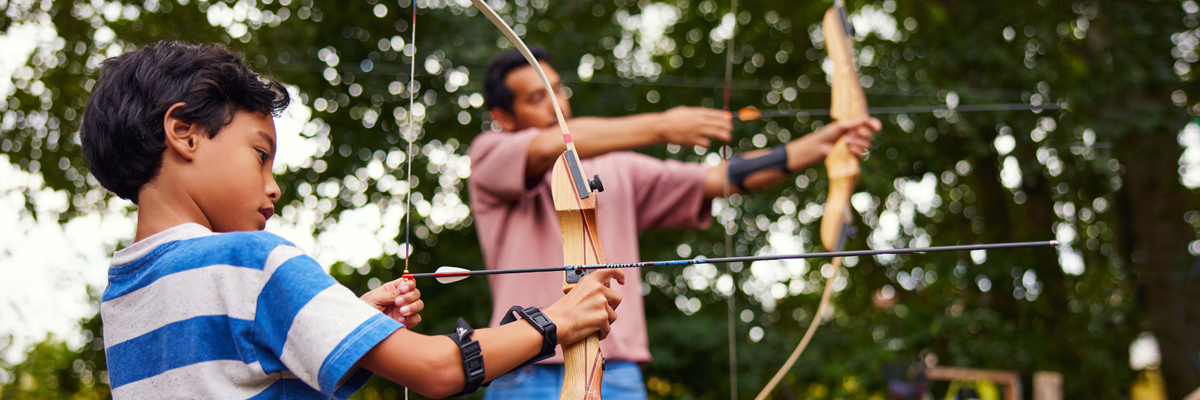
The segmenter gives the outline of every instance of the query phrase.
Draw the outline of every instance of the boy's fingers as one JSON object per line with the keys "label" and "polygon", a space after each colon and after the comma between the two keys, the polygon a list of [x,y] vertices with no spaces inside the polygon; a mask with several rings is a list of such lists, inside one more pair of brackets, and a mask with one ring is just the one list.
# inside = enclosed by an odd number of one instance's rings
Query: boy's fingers
{"label": "boy's fingers", "polygon": [[623,285],[625,282],[625,278],[624,271],[617,269],[602,269],[588,275],[595,275],[599,282],[607,286],[612,279],[616,279],[619,284]]}
{"label": "boy's fingers", "polygon": [[598,331],[600,340],[604,340],[607,337],[611,330],[611,326],[608,322],[604,322]]}
{"label": "boy's fingers", "polygon": [[622,294],[610,288],[606,288],[605,295],[608,301],[608,307],[614,310],[619,306],[623,299]]}
{"label": "boy's fingers", "polygon": [[400,306],[416,302],[420,300],[420,294],[419,290],[414,290],[414,291],[395,297],[393,301],[396,306]]}
{"label": "boy's fingers", "polygon": [[[417,301],[403,307],[402,306],[402,311],[403,315],[407,316],[411,316],[419,314],[423,309],[424,304],[422,300],[417,300]],[[403,311],[407,308],[407,312]]]}
{"label": "boy's fingers", "polygon": [[402,278],[392,281],[386,283],[378,289],[383,291],[392,296],[398,296],[408,291],[407,290],[404,285],[408,281]]}

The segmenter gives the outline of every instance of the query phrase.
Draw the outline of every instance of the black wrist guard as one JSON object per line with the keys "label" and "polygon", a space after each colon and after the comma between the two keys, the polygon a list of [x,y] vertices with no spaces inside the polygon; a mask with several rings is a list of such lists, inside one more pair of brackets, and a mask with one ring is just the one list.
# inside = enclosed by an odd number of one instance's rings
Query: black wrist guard
{"label": "black wrist guard", "polygon": [[740,156],[735,156],[730,159],[728,166],[728,178],[730,182],[735,185],[743,191],[748,192],[743,183],[747,177],[756,172],[767,169],[773,169],[781,171],[785,173],[792,173],[788,169],[788,158],[785,146],[781,145],[775,147],[766,155],[750,159],[745,159]]}
{"label": "black wrist guard", "polygon": [[543,340],[541,352],[522,365],[513,369],[519,369],[539,361],[552,357],[556,354],[557,339],[557,329],[555,324],[538,309],[535,307],[531,307],[522,309],[520,306],[513,306],[502,320],[501,325],[516,321],[515,313],[525,320],[539,332],[543,335]]}
{"label": "black wrist guard", "polygon": [[454,395],[455,397],[474,393],[481,385],[485,378],[484,364],[480,345],[478,341],[472,339],[470,336],[474,331],[465,320],[460,318],[457,322],[455,333],[447,335],[455,342],[461,353],[465,382],[464,390]]}

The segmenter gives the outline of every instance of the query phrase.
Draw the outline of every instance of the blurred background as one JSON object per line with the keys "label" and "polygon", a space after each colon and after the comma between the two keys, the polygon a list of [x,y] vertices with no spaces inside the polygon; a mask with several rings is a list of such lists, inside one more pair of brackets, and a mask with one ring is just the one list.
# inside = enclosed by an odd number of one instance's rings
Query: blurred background
{"label": "blurred background", "polygon": [[[1200,250],[1200,132],[1195,65],[1200,58],[1200,6],[1194,1],[1029,0],[1021,2],[854,0],[847,3],[868,103],[873,107],[945,106],[950,111],[877,114],[884,123],[852,201],[859,231],[846,249],[885,248],[1059,239],[1058,249],[861,257],[834,272],[826,259],[646,270],[644,287],[653,361],[644,369],[651,398],[716,399],[756,394],[794,348],[814,314],[824,277],[837,273],[833,311],[774,397],[793,399],[889,399],[889,382],[912,382],[914,369],[947,366],[1014,371],[1030,399],[1035,371],[1060,372],[1065,398],[1184,398],[1200,386],[1196,345],[1200,341],[1199,278],[1190,272]],[[222,43],[244,54],[255,70],[276,76],[289,87],[294,103],[277,121],[280,151],[274,166],[284,195],[267,227],[305,249],[343,283],[360,293],[399,276],[407,255],[412,272],[429,272],[441,265],[483,268],[464,181],[472,171],[466,148],[474,136],[493,127],[480,95],[487,60],[510,45],[466,0],[417,0],[415,28],[411,0],[0,0],[0,284],[0,398],[107,398],[108,390],[98,303],[111,251],[131,244],[136,208],[100,188],[79,154],[78,126],[100,61],[159,39]],[[618,116],[688,105],[721,108],[727,49],[733,54],[732,107],[810,112],[735,123],[734,152],[773,146],[818,129],[830,120],[814,111],[829,108],[829,72],[820,20],[831,1],[762,0],[740,4],[735,15],[727,1],[575,0],[489,0],[527,43],[547,47],[568,88],[575,115]],[[644,260],[819,251],[817,232],[827,181],[818,166],[767,192],[734,197],[709,231],[664,231],[640,238]],[[486,279],[445,286],[423,281],[424,333],[448,333],[459,316],[478,327],[487,324],[490,300]],[[663,146],[643,150],[660,157],[717,164],[717,148]],[[404,389],[376,377],[355,398],[401,399]],[[734,298],[737,387],[730,387],[727,298]],[[960,107],[1005,103],[1062,106],[1036,111],[955,111]],[[405,201],[412,198],[412,242],[404,243]],[[412,157],[403,134],[410,124],[418,128]],[[954,389],[942,382],[930,384],[937,399]],[[408,75],[415,52],[416,76]]]}

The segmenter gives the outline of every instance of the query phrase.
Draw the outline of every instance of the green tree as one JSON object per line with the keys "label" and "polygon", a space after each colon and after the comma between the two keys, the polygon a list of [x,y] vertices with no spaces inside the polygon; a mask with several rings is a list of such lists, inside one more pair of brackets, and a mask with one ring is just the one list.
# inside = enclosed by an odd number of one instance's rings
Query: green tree
{"label": "green tree", "polygon": [[84,338],[88,338],[82,348],[76,349],[59,340],[48,338],[27,351],[23,361],[15,365],[5,365],[0,362],[0,366],[12,379],[0,387],[0,399],[47,399],[51,398],[81,400],[110,398],[102,340],[98,337],[101,325],[99,315],[81,322]]}
{"label": "green tree", "polygon": [[[887,390],[882,370],[889,364],[936,358],[940,364],[1022,371],[1053,370],[1064,373],[1068,397],[1121,398],[1129,386],[1128,345],[1141,330],[1152,330],[1160,342],[1169,396],[1180,399],[1200,384],[1184,349],[1195,300],[1182,298],[1185,272],[1200,216],[1193,184],[1180,179],[1181,132],[1195,114],[1198,5],[1192,1],[899,2],[851,1],[864,86],[871,106],[1013,103],[1065,105],[1064,110],[890,114],[864,169],[856,204],[861,230],[848,249],[1063,239],[1064,249],[861,258],[845,266],[833,313],[777,396],[869,398]],[[311,158],[278,170],[284,195],[278,206],[284,223],[310,227],[317,240],[351,212],[403,206],[407,185],[403,164],[409,121],[418,122],[411,270],[424,272],[442,264],[483,268],[471,219],[465,212],[466,146],[491,122],[477,95],[487,60],[508,43],[467,2],[418,0],[415,84],[409,84],[410,1],[325,2],[309,0],[6,1],[0,28],[45,21],[57,31],[14,76],[15,91],[0,106],[0,151],[24,170],[42,173],[48,186],[72,194],[61,221],[102,209],[110,199],[87,172],[78,150],[78,121],[100,60],[142,44],[169,39],[224,43],[297,90],[297,106],[313,110],[302,136],[317,149]],[[518,0],[492,2],[529,42],[549,48],[571,91],[576,114],[609,116],[658,111],[680,104],[720,107],[727,37],[735,25],[733,104],[801,113],[736,124],[734,149],[744,151],[777,144],[815,130],[828,121],[809,110],[829,107],[820,19],[829,2],[757,1],[730,15],[729,4],[711,0],[559,2]],[[724,281],[735,287],[738,394],[755,394],[795,345],[816,308],[823,262],[779,262],[712,270],[692,267],[646,271],[646,304],[654,360],[646,369],[652,396],[677,398],[722,398],[729,392]],[[644,235],[642,255],[646,260],[820,247],[815,234],[825,187],[822,167],[768,192],[732,198],[735,217],[719,219],[712,229]],[[444,286],[424,282],[426,333],[448,332],[457,315],[479,327],[488,320],[484,280]],[[403,249],[396,245],[367,263],[333,265],[333,275],[359,292],[400,275]],[[645,153],[695,162],[715,157],[715,150],[668,147],[645,149]],[[376,378],[358,397],[396,398],[402,389]],[[31,352],[44,355],[48,345],[67,359],[82,357],[49,342]],[[895,306],[876,306],[875,295],[890,294]],[[25,369],[46,383],[54,371]],[[725,249],[725,232],[734,234],[733,249]],[[404,242],[403,230],[391,230],[396,243]]]}

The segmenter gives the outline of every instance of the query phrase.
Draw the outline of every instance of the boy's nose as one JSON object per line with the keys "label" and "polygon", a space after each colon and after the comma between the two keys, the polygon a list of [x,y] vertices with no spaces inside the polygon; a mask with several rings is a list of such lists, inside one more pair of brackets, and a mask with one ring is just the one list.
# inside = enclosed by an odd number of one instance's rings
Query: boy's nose
{"label": "boy's nose", "polygon": [[271,202],[274,203],[280,199],[281,195],[281,190],[276,182],[273,178],[269,180],[268,185],[266,189],[266,193]]}

